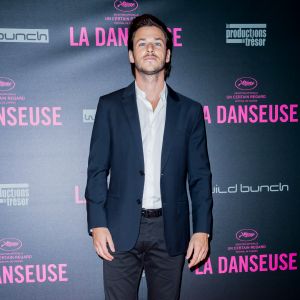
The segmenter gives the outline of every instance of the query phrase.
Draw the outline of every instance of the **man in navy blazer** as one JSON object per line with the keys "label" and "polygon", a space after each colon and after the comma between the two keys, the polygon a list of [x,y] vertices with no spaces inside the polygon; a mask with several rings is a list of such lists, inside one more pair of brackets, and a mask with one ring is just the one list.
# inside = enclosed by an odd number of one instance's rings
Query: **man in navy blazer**
{"label": "man in navy blazer", "polygon": [[[136,299],[139,279],[144,267],[148,286],[148,299],[178,299],[182,269],[185,259],[189,259],[189,267],[194,266],[206,258],[208,250],[208,240],[212,224],[212,206],[211,173],[208,155],[203,110],[201,104],[174,91],[165,81],[169,74],[171,65],[172,35],[161,21],[152,15],[142,15],[132,21],[129,31],[128,45],[130,61],[135,80],[126,87],[101,97],[98,103],[91,139],[86,190],[88,230],[92,234],[95,250],[103,259],[104,283],[106,299]],[[162,91],[166,92],[165,104],[164,129],[160,153],[159,147],[154,149],[161,158],[159,172],[154,176],[159,184],[159,202],[161,207],[149,209],[143,207],[145,200],[145,178],[148,174],[145,168],[146,155],[150,151],[145,152],[145,138],[141,126],[142,118],[147,122],[147,114],[143,117],[138,109],[137,103],[142,103],[136,95],[143,95],[151,108],[150,115],[163,101]],[[187,190],[187,181],[191,200],[192,224],[193,234],[190,238],[189,204]]]}

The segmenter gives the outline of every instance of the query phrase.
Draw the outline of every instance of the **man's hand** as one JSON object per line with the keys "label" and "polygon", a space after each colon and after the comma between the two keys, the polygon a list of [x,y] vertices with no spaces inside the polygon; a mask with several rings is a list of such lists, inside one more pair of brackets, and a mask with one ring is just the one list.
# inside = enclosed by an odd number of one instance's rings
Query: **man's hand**
{"label": "man's hand", "polygon": [[98,255],[107,260],[112,261],[113,257],[108,251],[107,244],[107,242],[112,252],[115,252],[114,244],[110,232],[107,227],[96,227],[98,228],[93,228],[92,234],[93,238],[93,244],[96,251]]}
{"label": "man's hand", "polygon": [[193,234],[189,243],[188,249],[187,252],[186,259],[190,258],[193,251],[193,255],[191,260],[188,266],[190,268],[195,265],[199,263],[200,261],[204,260],[208,252],[208,234],[206,233],[198,232]]}

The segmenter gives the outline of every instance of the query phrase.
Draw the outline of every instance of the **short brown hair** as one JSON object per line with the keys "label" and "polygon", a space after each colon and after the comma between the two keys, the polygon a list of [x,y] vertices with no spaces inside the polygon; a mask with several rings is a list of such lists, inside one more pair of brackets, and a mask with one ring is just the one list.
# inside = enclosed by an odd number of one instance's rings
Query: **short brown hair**
{"label": "short brown hair", "polygon": [[[147,26],[155,26],[159,28],[164,34],[166,39],[166,49],[170,49],[171,54],[170,57],[170,61],[167,63],[165,63],[165,79],[169,76],[171,69],[171,60],[173,45],[173,38],[172,33],[168,30],[166,25],[160,20],[156,17],[150,14],[144,14],[137,17],[132,20],[129,27],[128,40],[128,52],[129,50],[133,51],[133,41],[135,33],[139,28]],[[131,70],[134,77],[135,77],[135,64],[131,62]]]}

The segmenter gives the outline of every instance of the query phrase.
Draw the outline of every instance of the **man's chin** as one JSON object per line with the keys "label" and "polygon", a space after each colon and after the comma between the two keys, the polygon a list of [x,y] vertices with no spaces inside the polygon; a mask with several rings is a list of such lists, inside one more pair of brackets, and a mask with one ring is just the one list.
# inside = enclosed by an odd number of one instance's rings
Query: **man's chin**
{"label": "man's chin", "polygon": [[148,75],[154,75],[159,73],[161,71],[154,70],[152,71],[142,71],[143,74]]}
{"label": "man's chin", "polygon": [[143,68],[137,69],[140,73],[142,73],[146,75],[154,75],[159,73],[164,70],[164,67],[160,68],[154,69],[147,69]]}

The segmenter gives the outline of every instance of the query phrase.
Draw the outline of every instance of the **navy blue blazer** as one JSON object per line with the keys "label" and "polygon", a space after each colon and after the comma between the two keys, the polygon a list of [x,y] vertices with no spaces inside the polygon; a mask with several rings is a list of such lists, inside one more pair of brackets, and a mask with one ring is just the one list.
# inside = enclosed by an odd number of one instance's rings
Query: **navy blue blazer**
{"label": "navy blue blazer", "polygon": [[[138,237],[141,214],[144,183],[144,164],[142,140],[135,91],[134,80],[129,86],[100,97],[97,107],[91,138],[87,175],[87,183],[85,191],[88,227],[88,231],[95,227],[109,227],[116,250],[125,251],[134,247]],[[211,233],[212,213],[212,198],[210,165],[208,156],[204,118],[201,104],[186,97],[176,92],[167,84],[168,90],[165,127],[161,157],[161,195],[165,237],[168,252],[171,256],[186,253],[190,237],[189,207],[187,189],[187,178],[191,201],[193,232],[202,232]]]}

